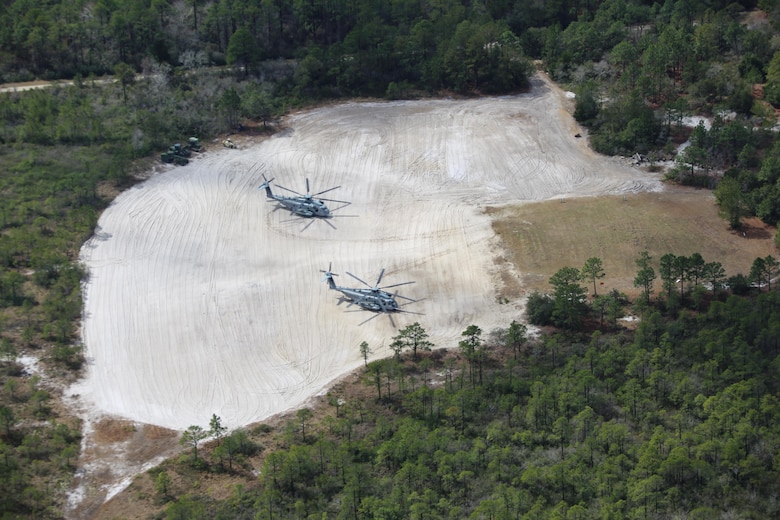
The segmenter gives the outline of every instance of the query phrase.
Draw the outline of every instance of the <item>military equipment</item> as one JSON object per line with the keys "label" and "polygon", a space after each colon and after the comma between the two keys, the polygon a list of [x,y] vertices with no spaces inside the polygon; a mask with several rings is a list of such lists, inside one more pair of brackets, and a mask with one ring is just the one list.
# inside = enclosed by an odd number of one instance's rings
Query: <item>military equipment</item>
{"label": "military equipment", "polygon": [[[260,185],[259,189],[265,190],[267,198],[274,200],[293,213],[303,217],[310,217],[331,218],[331,212],[351,204],[350,202],[332,199],[322,198],[314,198],[320,195],[339,188],[338,186],[324,190],[314,194],[309,194],[309,181],[307,177],[306,182],[306,193],[305,195],[284,187],[277,184],[277,187],[290,192],[295,196],[284,196],[273,193],[270,184],[275,179],[267,180],[263,174],[264,183]],[[338,209],[330,210],[323,201],[334,202],[342,204]]]}
{"label": "military equipment", "polygon": [[161,159],[163,163],[172,163],[178,165],[185,165],[189,162],[188,158],[191,154],[190,151],[178,144],[175,144],[170,147],[168,151],[161,153]]}
{"label": "military equipment", "polygon": [[198,152],[202,151],[202,147],[197,137],[190,137],[188,140],[188,146],[189,150]]}
{"label": "military equipment", "polygon": [[[319,270],[324,274],[323,281],[327,282],[329,289],[341,292],[344,298],[350,302],[348,307],[355,304],[364,309],[378,313],[410,312],[401,309],[397,299],[401,298],[409,303],[417,302],[417,300],[396,293],[391,293],[385,290],[415,283],[414,281],[405,282],[383,286],[379,286],[385,273],[384,267],[380,272],[376,282],[373,286],[351,273],[345,273],[366,286],[364,287],[351,288],[337,285],[334,279],[338,274],[332,272],[330,264],[328,270]],[[395,326],[391,316],[391,323]]]}

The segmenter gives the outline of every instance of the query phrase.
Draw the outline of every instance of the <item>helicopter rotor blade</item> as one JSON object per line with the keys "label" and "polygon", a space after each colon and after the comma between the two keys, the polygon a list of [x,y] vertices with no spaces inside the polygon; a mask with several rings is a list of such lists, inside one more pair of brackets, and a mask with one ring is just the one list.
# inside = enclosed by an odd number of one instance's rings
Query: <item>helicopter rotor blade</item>
{"label": "helicopter rotor blade", "polygon": [[[337,186],[319,192],[311,195],[313,197],[332,191],[341,187],[342,186]],[[307,194],[308,192],[308,178],[307,180]]]}
{"label": "helicopter rotor blade", "polygon": [[[333,208],[330,209],[331,214],[332,213],[339,210],[344,208],[350,205],[350,203],[348,203],[337,207]],[[352,216],[356,217],[359,215],[338,215],[339,217],[348,216]],[[333,216],[335,215],[330,215]]]}
{"label": "helicopter rotor blade", "polygon": [[394,297],[404,299],[411,303],[414,303],[419,301],[420,300],[416,300],[396,293],[395,292]]}
{"label": "helicopter rotor blade", "polygon": [[325,273],[329,273],[333,276],[338,276],[338,274],[336,273],[332,273],[332,262],[330,262],[327,270],[321,270],[320,268],[320,272]]}
{"label": "helicopter rotor blade", "polygon": [[413,281],[408,281],[410,282],[405,282],[381,287],[381,289],[385,289],[402,286],[412,284],[417,282]]}
{"label": "helicopter rotor blade", "polygon": [[378,287],[384,274],[385,270],[385,268],[382,268],[379,275],[377,280],[375,284],[375,287],[379,288]]}
{"label": "helicopter rotor blade", "polygon": [[304,195],[296,191],[282,186],[278,184],[277,183],[276,187],[290,192],[295,194],[301,197],[306,197],[306,195]]}
{"label": "helicopter rotor blade", "polygon": [[368,287],[370,288],[373,286],[371,286],[366,282],[353,274],[349,272],[346,272],[346,274],[347,274]]}
{"label": "helicopter rotor blade", "polygon": [[345,201],[333,199],[323,198],[318,198],[318,200],[330,202],[333,202],[347,204],[347,205],[352,203],[349,201]]}
{"label": "helicopter rotor blade", "polygon": [[338,274],[332,272],[332,262],[330,262],[327,270],[320,270],[322,269],[318,270],[325,275],[322,279],[323,282],[327,280],[330,277],[334,277],[338,276]]}
{"label": "helicopter rotor blade", "polygon": [[286,210],[290,212],[289,214],[289,218],[283,219],[278,222],[288,224],[295,224],[299,223],[308,218],[297,214],[288,207],[281,204],[277,208],[281,210]]}
{"label": "helicopter rotor blade", "polygon": [[308,177],[304,180],[306,180],[306,192],[307,196],[311,196],[309,194],[310,192],[309,181]]}
{"label": "helicopter rotor blade", "polygon": [[376,313],[374,314],[365,320],[358,324],[358,326],[361,326],[366,323],[372,320],[377,318],[381,313]]}

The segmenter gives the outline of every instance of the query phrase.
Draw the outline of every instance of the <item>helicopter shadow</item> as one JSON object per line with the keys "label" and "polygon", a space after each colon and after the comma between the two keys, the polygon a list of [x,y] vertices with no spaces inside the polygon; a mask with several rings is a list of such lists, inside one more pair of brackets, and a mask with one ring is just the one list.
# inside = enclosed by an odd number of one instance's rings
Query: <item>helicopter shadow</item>
{"label": "helicopter shadow", "polygon": [[[305,222],[305,225],[299,230],[302,232],[306,230],[316,222],[322,222],[337,231],[338,227],[330,221],[339,218],[359,217],[361,215],[353,214],[350,215],[333,215],[327,218],[319,217],[301,217],[293,215],[289,218],[282,219],[278,220],[280,224],[295,224]],[[288,210],[282,205],[277,205],[272,211],[272,213],[281,210]]]}
{"label": "helicopter shadow", "polygon": [[[425,313],[399,309],[393,312],[374,312],[373,315],[359,323],[358,326],[361,326],[383,315],[387,316],[393,328],[398,330],[398,327],[393,317],[393,315],[397,313],[418,315],[424,317]],[[345,298],[339,298],[339,303],[336,305],[340,305],[343,301],[350,302],[350,307],[353,302]],[[363,309],[347,310],[346,312],[366,312]],[[406,305],[422,301],[422,299],[408,302]]]}
{"label": "helicopter shadow", "polygon": [[[299,224],[305,222],[305,225],[302,226],[300,230],[302,232],[306,230],[316,222],[323,222],[333,229],[338,230],[337,226],[330,222],[329,219],[314,217],[297,217],[293,216],[290,218],[282,219],[278,220],[280,224],[286,225],[290,224],[291,225]],[[286,209],[281,205],[274,208],[273,212]]]}
{"label": "helicopter shadow", "polygon": [[353,301],[343,296],[336,297],[337,301],[337,306],[339,306],[343,304],[343,303],[347,303],[348,304],[348,308],[352,306],[354,303]]}

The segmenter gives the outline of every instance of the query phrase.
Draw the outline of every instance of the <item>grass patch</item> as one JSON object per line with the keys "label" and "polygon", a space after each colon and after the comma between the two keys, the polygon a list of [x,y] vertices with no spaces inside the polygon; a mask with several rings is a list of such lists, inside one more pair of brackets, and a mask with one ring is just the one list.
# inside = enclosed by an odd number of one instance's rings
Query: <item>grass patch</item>
{"label": "grass patch", "polygon": [[[629,294],[637,294],[632,282],[638,270],[635,262],[641,251],[647,250],[653,258],[656,273],[659,259],[663,254],[689,255],[698,251],[707,262],[716,261],[722,264],[728,276],[749,271],[754,258],[777,254],[773,244],[775,229],[755,220],[746,221],[744,233],[730,230],[725,222],[717,216],[717,208],[711,191],[674,187],[668,187],[664,192],[630,195],[556,200],[488,210],[494,220],[493,229],[501,238],[506,249],[506,256],[520,273],[525,291],[549,291],[548,278],[564,266],[581,268],[589,257],[601,257],[606,274],[598,293],[603,294],[614,288]],[[656,280],[656,291],[660,286],[660,280]]]}

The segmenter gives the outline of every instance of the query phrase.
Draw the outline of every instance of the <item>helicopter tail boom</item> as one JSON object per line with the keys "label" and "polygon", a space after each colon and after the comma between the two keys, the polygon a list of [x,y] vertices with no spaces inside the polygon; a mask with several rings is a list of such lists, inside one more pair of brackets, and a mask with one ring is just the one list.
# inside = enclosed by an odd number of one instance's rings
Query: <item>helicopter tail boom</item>
{"label": "helicopter tail boom", "polygon": [[325,277],[326,280],[328,285],[329,289],[336,290],[336,285],[334,280],[331,274],[327,273]]}
{"label": "helicopter tail boom", "polygon": [[338,290],[338,286],[336,284],[334,280],[334,276],[338,276],[331,272],[331,267],[329,264],[328,270],[319,270],[324,273],[324,275],[322,280],[327,282],[329,289]]}
{"label": "helicopter tail boom", "polygon": [[260,190],[264,189],[266,192],[266,196],[271,199],[275,198],[273,194],[271,189],[270,184],[274,179],[269,180],[265,178],[265,175],[263,175],[264,183],[260,185],[258,189]]}

